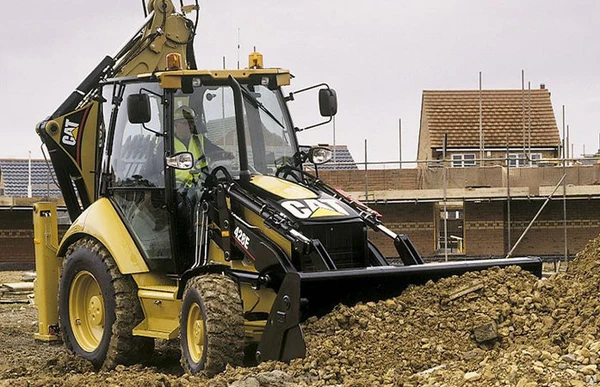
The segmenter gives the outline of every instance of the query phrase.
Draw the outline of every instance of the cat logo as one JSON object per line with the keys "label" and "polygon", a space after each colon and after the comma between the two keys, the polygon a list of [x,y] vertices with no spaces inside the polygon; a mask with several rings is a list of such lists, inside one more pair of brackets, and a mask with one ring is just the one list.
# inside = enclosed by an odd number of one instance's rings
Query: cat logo
{"label": "cat logo", "polygon": [[75,146],[76,144],[77,130],[79,126],[79,124],[71,121],[67,118],[65,121],[65,126],[63,131],[62,142],[64,145]]}
{"label": "cat logo", "polygon": [[338,200],[332,198],[330,199],[316,199],[294,200],[289,200],[281,202],[282,207],[283,207],[293,215],[298,218],[303,219],[334,216],[346,216],[350,214],[341,206]]}

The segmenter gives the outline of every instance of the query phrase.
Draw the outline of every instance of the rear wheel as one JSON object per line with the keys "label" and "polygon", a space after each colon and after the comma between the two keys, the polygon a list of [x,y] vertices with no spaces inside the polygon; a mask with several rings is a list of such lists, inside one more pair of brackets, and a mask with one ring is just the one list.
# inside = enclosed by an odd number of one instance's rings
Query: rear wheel
{"label": "rear wheel", "polygon": [[99,243],[87,237],[76,242],[69,248],[63,266],[59,288],[59,312],[62,336],[67,348],[76,354],[92,362],[96,368],[111,369],[118,364],[132,364],[153,351],[154,339],[132,336],[132,330],[144,317],[137,295],[137,288],[132,278],[121,274],[109,252]]}
{"label": "rear wheel", "polygon": [[195,277],[189,280],[184,291],[180,319],[181,364],[186,372],[192,374],[203,373],[207,376],[212,376],[224,370],[227,364],[236,365],[241,365],[244,357],[244,324],[242,304],[237,284],[227,276],[215,274],[208,274]]}

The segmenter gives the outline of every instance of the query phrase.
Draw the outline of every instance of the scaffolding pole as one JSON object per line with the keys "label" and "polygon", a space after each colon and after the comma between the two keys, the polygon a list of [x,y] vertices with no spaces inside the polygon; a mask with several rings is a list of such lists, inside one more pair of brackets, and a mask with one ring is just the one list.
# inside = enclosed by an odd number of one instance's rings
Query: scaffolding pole
{"label": "scaffolding pole", "polygon": [[523,155],[525,158],[526,152],[526,145],[525,124],[525,73],[523,69],[522,72],[521,77],[522,89],[521,87],[522,93],[522,147]]}
{"label": "scaffolding pole", "polygon": [[509,146],[508,135],[506,138],[506,154],[507,176],[507,251],[511,251],[511,208],[510,175],[510,167],[509,150]]}
{"label": "scaffolding pole", "polygon": [[446,159],[447,139],[448,135],[445,133],[443,140],[443,210],[444,218],[443,216],[444,228],[444,253],[445,261],[448,262],[448,237],[447,220],[448,216],[447,209],[447,167],[446,163],[447,163]]}
{"label": "scaffolding pole", "polygon": [[365,179],[365,201],[369,201],[368,194],[369,189],[368,184],[368,160],[367,143],[367,139],[365,139],[364,142],[364,157],[365,175],[364,173]]}
{"label": "scaffolding pole", "polygon": [[482,105],[482,74],[480,70],[479,75],[479,136],[480,154],[481,166],[484,166],[484,141],[483,128]]}
{"label": "scaffolding pole", "polygon": [[402,121],[400,117],[398,124],[398,128],[399,148],[399,169],[402,169]]}
{"label": "scaffolding pole", "polygon": [[[563,149],[563,218],[564,240],[564,258],[565,268],[568,261],[568,245],[567,222],[567,213],[566,190],[566,149]],[[563,144],[567,145],[566,144],[565,133],[565,107],[566,106],[562,105],[562,114],[563,136]]]}
{"label": "scaffolding pole", "polygon": [[551,194],[547,198],[534,217],[530,222],[513,247],[509,252],[505,258],[510,258],[515,249],[516,249],[529,230],[535,222],[547,204],[551,199],[554,194],[560,186],[564,181],[566,175],[563,175]]}

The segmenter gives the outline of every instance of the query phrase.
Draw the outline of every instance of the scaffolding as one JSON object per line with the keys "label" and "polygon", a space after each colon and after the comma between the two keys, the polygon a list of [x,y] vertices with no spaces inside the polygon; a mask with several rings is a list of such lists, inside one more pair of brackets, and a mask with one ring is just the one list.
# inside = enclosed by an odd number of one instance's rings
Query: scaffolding
{"label": "scaffolding", "polygon": [[[600,200],[600,157],[579,159],[570,158],[529,160],[527,166],[515,167],[507,149],[505,158],[485,158],[486,166],[479,166],[483,160],[475,159],[475,165],[467,167],[453,167],[451,159],[444,153],[440,160],[384,161],[367,161],[367,147],[365,142],[365,162],[361,163],[359,170],[353,171],[353,178],[348,178],[338,181],[334,174],[343,172],[330,169],[323,178],[331,184],[339,186],[366,204],[382,204],[430,202],[438,203],[442,210],[443,233],[439,238],[443,243],[444,260],[448,260],[448,253],[462,250],[464,241],[448,234],[449,205],[458,201],[491,201],[506,201],[507,257],[511,256],[546,208],[547,203],[562,201],[563,250],[562,259],[565,263],[570,259],[568,213],[567,200],[576,199]],[[531,202],[542,203],[538,211],[528,222],[527,227],[520,233],[515,231],[523,227],[513,227],[511,204],[525,200]],[[519,234],[516,243],[511,241]],[[358,188],[361,181],[363,189]]]}

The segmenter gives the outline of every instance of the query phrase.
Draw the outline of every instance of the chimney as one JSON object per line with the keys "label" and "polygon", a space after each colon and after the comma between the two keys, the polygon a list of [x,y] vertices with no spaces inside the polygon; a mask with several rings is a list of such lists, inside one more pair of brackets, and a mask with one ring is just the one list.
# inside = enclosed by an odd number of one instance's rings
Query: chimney
{"label": "chimney", "polygon": [[546,89],[546,85],[544,84],[540,84],[540,88],[541,90],[545,90]]}

